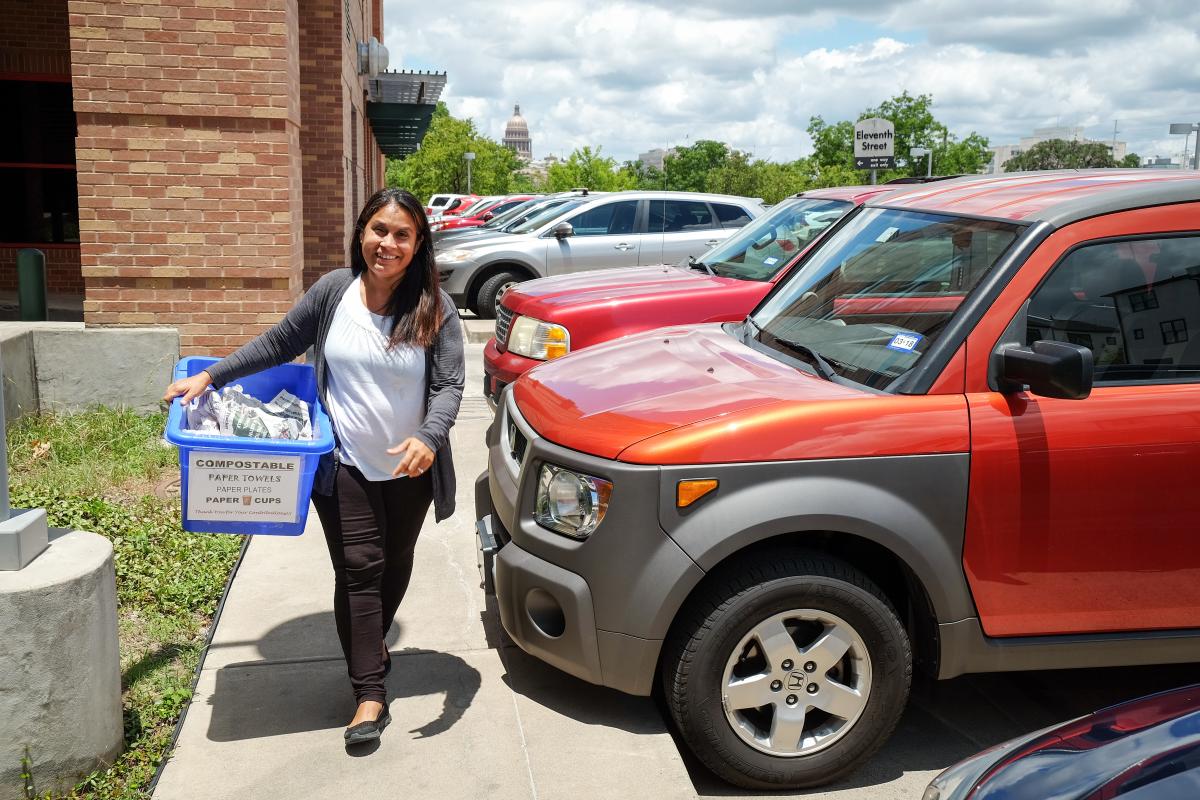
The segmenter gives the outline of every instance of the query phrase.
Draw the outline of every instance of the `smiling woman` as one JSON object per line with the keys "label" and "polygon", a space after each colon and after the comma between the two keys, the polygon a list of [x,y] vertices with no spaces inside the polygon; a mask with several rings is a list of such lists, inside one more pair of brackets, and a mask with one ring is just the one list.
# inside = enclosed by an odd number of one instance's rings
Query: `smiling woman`
{"label": "smiling woman", "polygon": [[375,740],[389,721],[384,680],[392,663],[383,638],[408,587],[417,536],[431,501],[438,522],[453,513],[455,485],[449,438],[461,401],[464,373],[461,331],[453,301],[440,290],[427,218],[420,203],[407,191],[383,188],[368,200],[357,220],[349,247],[350,267],[325,274],[279,324],[205,371],[167,387],[166,400],[179,396],[186,403],[207,389],[294,359],[312,347],[320,399],[329,412],[338,446],[319,464],[312,494],[335,570],[335,619],[358,708],[344,736],[348,745]]}

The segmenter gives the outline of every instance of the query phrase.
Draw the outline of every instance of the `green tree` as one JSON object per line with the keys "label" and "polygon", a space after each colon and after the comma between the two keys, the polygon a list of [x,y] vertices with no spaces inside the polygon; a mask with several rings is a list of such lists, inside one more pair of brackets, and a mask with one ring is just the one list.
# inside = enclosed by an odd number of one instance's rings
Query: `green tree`
{"label": "green tree", "polygon": [[1124,168],[1137,168],[1141,167],[1141,157],[1135,153],[1127,153],[1117,165]]}
{"label": "green tree", "polygon": [[[933,166],[935,173],[940,175],[971,174],[979,173],[990,162],[991,156],[988,139],[972,131],[963,141],[956,141],[950,136],[945,143],[933,148]],[[914,166],[914,174],[924,174],[920,169],[924,160],[919,158]]]}
{"label": "green tree", "polygon": [[1004,165],[1005,171],[1011,172],[1015,171],[1117,167],[1108,146],[1099,142],[1084,142],[1059,139],[1051,139],[1035,144],[1024,152],[1009,159]]}
{"label": "green tree", "polygon": [[709,173],[725,165],[730,156],[730,150],[725,143],[712,140],[699,140],[691,146],[679,147],[664,159],[664,169],[666,186],[669,190],[705,192]]}
{"label": "green tree", "polygon": [[475,194],[503,194],[517,191],[520,183],[516,174],[521,164],[515,153],[492,140],[478,134],[472,121],[451,116],[445,104],[438,102],[429,129],[417,152],[404,159],[389,159],[386,177],[388,186],[404,188],[423,200],[433,194],[441,192],[465,193],[467,189],[467,165],[463,155],[467,152],[474,152],[476,157],[472,165],[471,188]]}
{"label": "green tree", "polygon": [[810,120],[807,130],[813,143],[814,149],[812,160],[819,168],[842,167],[853,170],[853,122],[842,121],[827,124],[821,116],[813,116]]}
{"label": "green tree", "polygon": [[594,152],[589,145],[572,152],[567,158],[548,167],[544,190],[551,192],[565,191],[574,188],[585,187],[597,191],[617,191],[635,187],[637,178],[629,172],[618,170],[615,160],[602,155],[602,147],[597,147]]}

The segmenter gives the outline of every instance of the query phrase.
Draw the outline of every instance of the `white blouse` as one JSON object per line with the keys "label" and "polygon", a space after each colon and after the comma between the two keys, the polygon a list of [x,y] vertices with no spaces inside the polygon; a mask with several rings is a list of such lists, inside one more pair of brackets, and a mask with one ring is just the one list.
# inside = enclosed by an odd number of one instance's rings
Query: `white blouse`
{"label": "white blouse", "polygon": [[324,350],[328,371],[327,399],[328,411],[339,439],[341,461],[355,466],[371,481],[389,480],[404,454],[391,455],[386,451],[414,433],[424,420],[426,383],[424,350],[408,344],[399,344],[391,350],[387,349],[390,318],[370,312],[361,299],[360,278],[355,278],[346,290],[335,312]]}

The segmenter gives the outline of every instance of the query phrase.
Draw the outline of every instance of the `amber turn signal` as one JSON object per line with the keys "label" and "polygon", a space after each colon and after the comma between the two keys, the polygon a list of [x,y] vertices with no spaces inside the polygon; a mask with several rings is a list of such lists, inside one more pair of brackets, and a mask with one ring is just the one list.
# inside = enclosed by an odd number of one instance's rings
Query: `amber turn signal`
{"label": "amber turn signal", "polygon": [[700,479],[698,480],[687,480],[679,481],[677,485],[677,507],[684,508],[692,504],[718,487],[718,479]]}

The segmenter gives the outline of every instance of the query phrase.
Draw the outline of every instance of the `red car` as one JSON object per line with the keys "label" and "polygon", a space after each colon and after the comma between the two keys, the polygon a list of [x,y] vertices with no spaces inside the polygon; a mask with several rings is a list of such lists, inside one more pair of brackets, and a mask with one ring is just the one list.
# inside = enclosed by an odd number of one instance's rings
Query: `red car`
{"label": "red car", "polygon": [[544,278],[520,283],[505,293],[497,312],[496,334],[485,347],[485,395],[495,402],[503,388],[533,366],[594,344],[665,325],[740,320],[778,283],[819,234],[859,204],[898,187],[885,185],[834,188],[808,191],[785,200],[692,263],[691,267],[683,266],[640,267],[594,271]]}
{"label": "red car", "polygon": [[905,708],[914,668],[944,680],[964,673],[1188,662],[1200,660],[1200,491],[1200,174],[1116,169],[1007,174],[936,183],[877,198],[848,213],[743,322],[661,328],[610,341],[528,371],[503,393],[489,437],[489,469],[475,485],[481,560],[505,629],[522,649],[584,680],[640,695],[650,695],[656,682],[685,743],[716,775],[756,790],[813,786],[839,779],[864,763],[891,734]]}
{"label": "red car", "polygon": [[528,200],[532,199],[534,195],[515,195],[497,198],[472,210],[470,216],[461,215],[444,217],[431,224],[431,229],[435,231],[477,227],[489,221],[493,218]]}

